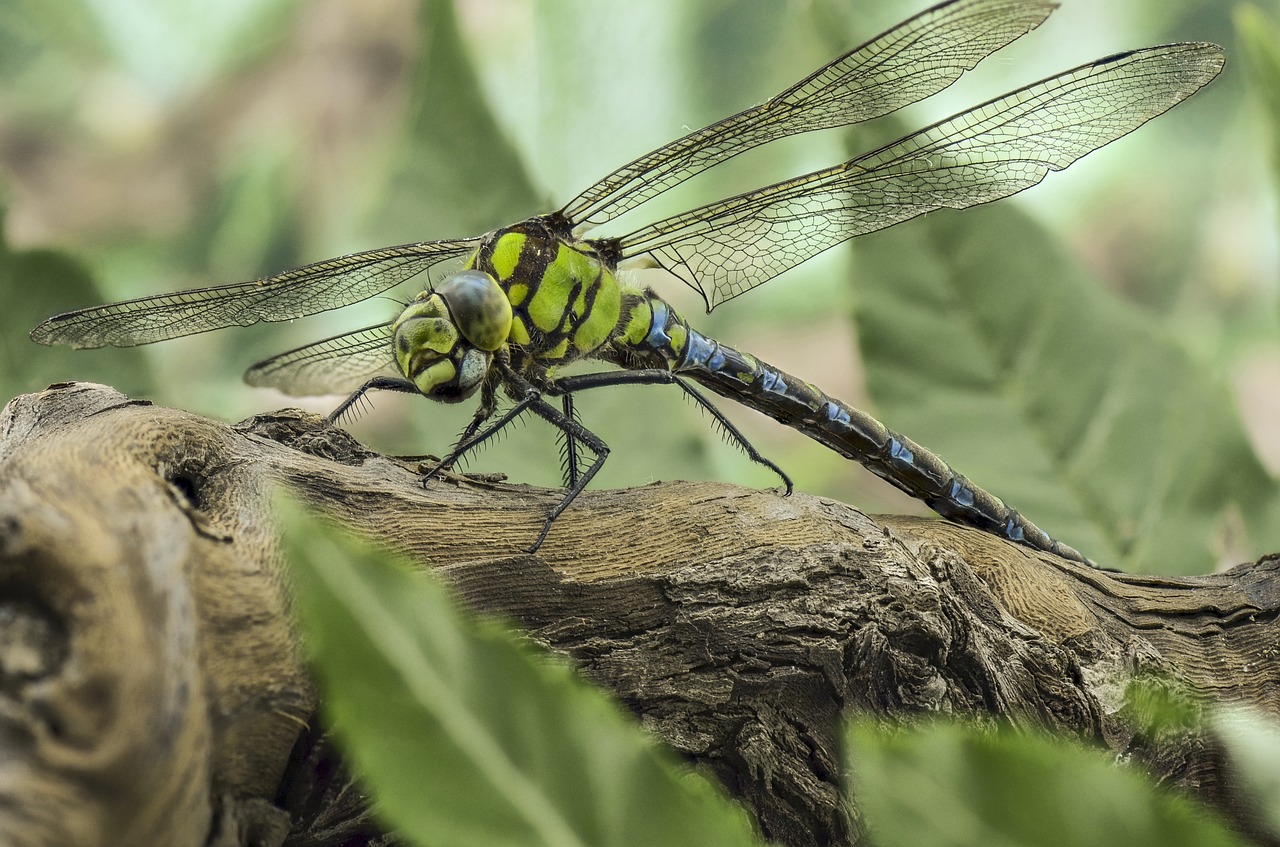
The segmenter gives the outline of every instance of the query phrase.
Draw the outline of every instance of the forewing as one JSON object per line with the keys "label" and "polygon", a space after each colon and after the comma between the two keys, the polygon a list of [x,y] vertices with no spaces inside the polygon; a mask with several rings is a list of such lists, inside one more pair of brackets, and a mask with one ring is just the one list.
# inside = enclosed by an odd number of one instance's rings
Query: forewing
{"label": "forewing", "polygon": [[245,382],[256,387],[271,387],[293,396],[309,396],[350,393],[374,376],[398,374],[393,355],[391,321],[353,331],[294,349],[253,365],[244,375]]}
{"label": "forewing", "polygon": [[952,0],[927,9],[823,67],[770,100],[669,143],[624,166],[583,192],[561,210],[571,223],[596,225],[619,215],[715,164],[769,141],[807,131],[849,125],[880,116],[939,92],[984,58],[1039,25],[1057,4],[1024,0]]}
{"label": "forewing", "polygon": [[63,313],[44,321],[31,332],[32,339],[43,344],[67,344],[79,348],[140,345],[221,328],[289,320],[359,302],[386,291],[435,264],[462,255],[475,247],[479,239],[423,242],[356,253],[307,265],[249,282],[156,295]]}
{"label": "forewing", "polygon": [[993,100],[845,163],[677,215],[618,239],[617,250],[623,258],[645,256],[676,275],[702,294],[709,310],[841,242],[941,208],[961,209],[1006,197],[1040,182],[1050,170],[1061,170],[1084,155],[1124,135],[1188,97],[1216,76],[1225,62],[1221,48],[1212,44],[1183,42],[1106,57]]}

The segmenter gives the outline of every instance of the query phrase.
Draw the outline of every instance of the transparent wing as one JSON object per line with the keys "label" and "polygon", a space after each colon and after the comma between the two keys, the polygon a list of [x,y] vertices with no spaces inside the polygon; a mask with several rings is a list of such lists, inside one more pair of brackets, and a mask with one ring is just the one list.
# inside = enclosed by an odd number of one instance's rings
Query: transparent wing
{"label": "transparent wing", "polygon": [[294,349],[253,365],[244,375],[245,382],[253,386],[274,388],[293,396],[312,396],[353,392],[373,376],[398,374],[393,355],[391,321],[357,330]]}
{"label": "transparent wing", "polygon": [[881,229],[942,207],[960,209],[1006,197],[1040,182],[1050,170],[1061,170],[1084,155],[1128,133],[1187,98],[1217,75],[1224,63],[1222,48],[1210,43],[1180,43],[1117,54],[1042,81],[976,107],[845,163],[676,215],[620,238],[612,245],[623,258],[644,256],[675,274],[703,295],[709,310],[849,238]]}
{"label": "transparent wing", "polygon": [[478,239],[425,242],[373,250],[322,261],[248,282],[156,295],[64,313],[44,321],[31,332],[31,339],[44,344],[67,344],[79,348],[139,345],[232,326],[247,326],[262,321],[273,322],[284,321],[356,303],[382,293],[439,262],[461,256],[477,244]]}
{"label": "transparent wing", "polygon": [[1030,0],[953,0],[929,8],[823,67],[772,99],[665,145],[616,170],[568,203],[560,213],[575,224],[596,225],[619,215],[709,167],[756,146],[797,133],[852,124],[880,116],[939,92],[984,58],[1039,25],[1057,4]]}

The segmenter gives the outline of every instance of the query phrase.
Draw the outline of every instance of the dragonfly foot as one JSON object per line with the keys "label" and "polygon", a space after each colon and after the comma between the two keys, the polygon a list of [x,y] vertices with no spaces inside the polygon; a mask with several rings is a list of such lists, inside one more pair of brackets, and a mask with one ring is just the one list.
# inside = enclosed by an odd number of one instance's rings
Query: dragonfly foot
{"label": "dragonfly foot", "polygon": [[784,490],[781,496],[791,496],[794,490],[794,486],[792,481],[789,476],[785,473],[777,466],[766,460],[765,462],[781,479],[784,484]]}
{"label": "dragonfly foot", "polygon": [[554,521],[554,518],[545,522],[541,531],[531,546],[525,549],[525,553],[530,555],[534,554],[538,551],[545,540]]}
{"label": "dragonfly foot", "polygon": [[431,480],[438,477],[442,472],[449,469],[447,465],[442,462],[426,472],[421,479],[421,486],[425,489]]}

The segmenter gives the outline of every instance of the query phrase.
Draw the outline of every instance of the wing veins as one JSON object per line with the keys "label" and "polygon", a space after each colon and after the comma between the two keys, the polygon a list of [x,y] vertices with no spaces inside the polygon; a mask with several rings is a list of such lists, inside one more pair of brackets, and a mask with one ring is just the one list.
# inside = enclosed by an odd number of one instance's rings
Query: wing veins
{"label": "wing veins", "polygon": [[596,226],[629,210],[706,169],[757,146],[798,133],[853,124],[878,117],[939,92],[987,56],[1039,25],[1057,4],[1024,0],[951,0],[925,10],[823,66],[768,101],[672,141],[615,170],[565,205],[559,214],[579,226]]}
{"label": "wing veins", "polygon": [[348,332],[290,350],[255,364],[246,371],[244,378],[249,385],[260,387],[272,387],[294,396],[312,396],[351,392],[375,375],[392,372],[395,367],[392,348],[392,321]]}
{"label": "wing veins", "polygon": [[247,282],[147,296],[78,310],[51,317],[31,331],[32,340],[46,344],[65,343],[75,347],[134,346],[228,327],[289,320],[346,306],[378,295],[438,263],[464,255],[478,240],[423,242],[367,251],[321,261]]}
{"label": "wing veins", "polygon": [[624,259],[645,255],[702,293],[709,310],[844,240],[881,229],[938,208],[965,208],[1011,195],[1041,181],[1049,171],[1063,169],[1082,156],[1122,136],[1185,99],[1214,77],[1222,67],[1222,51],[1217,45],[1192,43],[1163,45],[1104,58],[1006,94],[840,164],[675,215],[617,239],[618,252]]}

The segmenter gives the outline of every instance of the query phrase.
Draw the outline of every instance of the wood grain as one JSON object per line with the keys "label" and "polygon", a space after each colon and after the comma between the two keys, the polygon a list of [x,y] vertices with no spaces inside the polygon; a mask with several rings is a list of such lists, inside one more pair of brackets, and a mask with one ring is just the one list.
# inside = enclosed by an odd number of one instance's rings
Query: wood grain
{"label": "wood grain", "polygon": [[827,499],[684,481],[585,494],[559,519],[537,556],[523,554],[557,492],[451,475],[422,489],[418,465],[377,455],[314,416],[287,410],[233,426],[132,400],[102,385],[66,384],[13,400],[0,415],[0,843],[8,845],[322,845],[387,843],[314,714],[319,704],[288,617],[289,591],[270,499],[279,485],[372,538],[447,576],[470,606],[512,620],[613,691],[651,730],[750,804],[766,836],[784,845],[852,844],[860,835],[856,806],[841,803],[837,722],[853,712],[892,722],[937,714],[1051,729],[1096,744],[1219,807],[1246,833],[1254,829],[1213,739],[1193,732],[1152,738],[1136,727],[1123,696],[1134,675],[1168,681],[1199,703],[1245,703],[1280,718],[1277,557],[1211,576],[1172,579],[1099,572],[941,521],[867,514]]}

